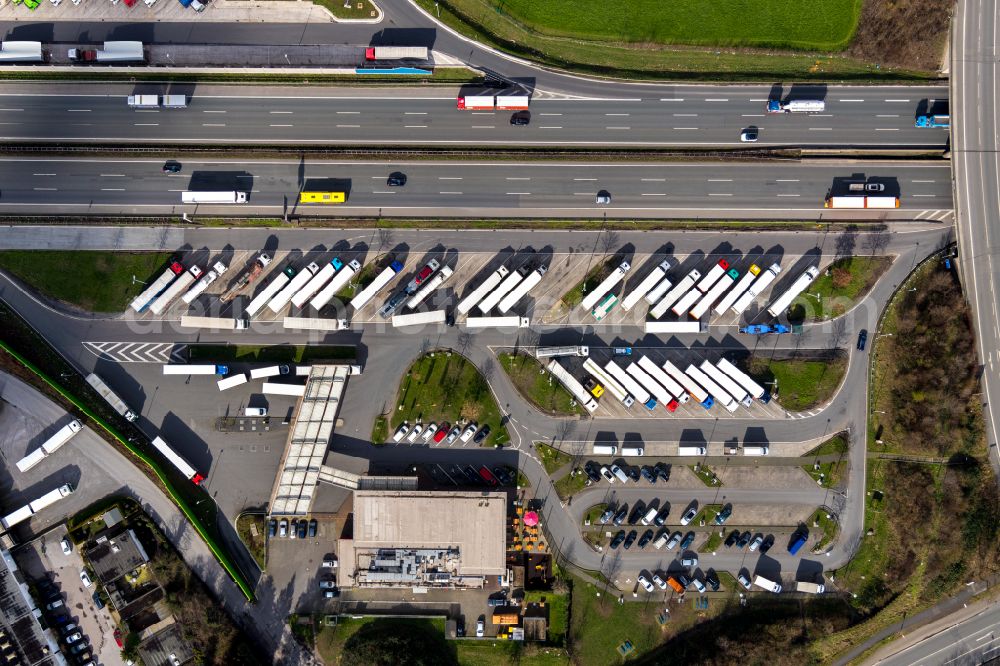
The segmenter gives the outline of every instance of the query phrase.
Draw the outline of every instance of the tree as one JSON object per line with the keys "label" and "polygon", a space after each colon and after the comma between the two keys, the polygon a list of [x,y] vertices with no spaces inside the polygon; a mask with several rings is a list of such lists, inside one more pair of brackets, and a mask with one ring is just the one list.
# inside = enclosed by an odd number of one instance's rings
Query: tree
{"label": "tree", "polygon": [[342,666],[457,666],[457,661],[442,637],[429,622],[418,620],[406,620],[395,618],[385,618],[366,624],[345,643],[340,662]]}

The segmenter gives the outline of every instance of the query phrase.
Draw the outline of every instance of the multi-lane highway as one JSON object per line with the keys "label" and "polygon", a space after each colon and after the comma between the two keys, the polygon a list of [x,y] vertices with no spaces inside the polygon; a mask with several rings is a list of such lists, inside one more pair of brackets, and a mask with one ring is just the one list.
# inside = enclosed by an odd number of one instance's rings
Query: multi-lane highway
{"label": "multi-lane highway", "polygon": [[[279,215],[486,216],[571,216],[612,214],[645,217],[785,218],[947,220],[952,207],[949,168],[938,163],[825,161],[821,162],[774,161],[741,164],[715,163],[485,162],[307,162],[288,160],[184,160],[182,173],[163,174],[161,160],[68,159],[0,158],[0,212],[30,213],[167,214],[219,212]],[[846,179],[860,180],[885,184],[885,194],[900,197],[901,208],[877,210],[823,210],[823,200],[830,191],[844,191]],[[248,191],[248,205],[181,205],[181,191]],[[345,191],[349,195],[345,205],[297,204],[302,190]],[[402,171],[408,178],[404,187],[387,186],[388,174]],[[611,205],[596,205],[596,193],[603,191],[612,195]]]}
{"label": "multi-lane highway", "polygon": [[[761,86],[668,86],[648,91],[635,91],[612,86],[599,97],[555,95],[541,91],[532,97],[529,126],[511,126],[511,111],[457,110],[456,97],[464,93],[457,88],[232,88],[202,85],[191,91],[188,108],[131,110],[125,100],[137,87],[115,84],[83,86],[21,83],[0,86],[0,140],[42,142],[72,141],[104,145],[123,143],[362,145],[521,146],[738,147],[741,128],[755,126],[760,129],[758,148],[864,147],[944,150],[948,132],[914,127],[914,116],[947,103],[946,87],[815,87],[783,91]],[[826,111],[818,114],[765,114],[765,104],[773,95],[825,99]],[[144,85],[141,91],[166,93],[166,86]],[[187,91],[186,85],[172,91]]]}

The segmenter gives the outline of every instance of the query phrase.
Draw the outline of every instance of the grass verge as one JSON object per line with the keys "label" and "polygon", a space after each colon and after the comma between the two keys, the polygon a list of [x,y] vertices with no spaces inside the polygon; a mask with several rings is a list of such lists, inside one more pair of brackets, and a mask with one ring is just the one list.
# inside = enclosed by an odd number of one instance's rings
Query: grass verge
{"label": "grass verge", "polygon": [[497,356],[500,364],[519,393],[540,410],[551,415],[564,416],[580,415],[585,413],[582,407],[578,405],[572,395],[546,371],[540,362],[533,357],[522,353],[502,353]]}
{"label": "grass verge", "polygon": [[807,303],[811,306],[818,301],[821,307],[814,309],[810,307],[808,317],[813,321],[834,318],[842,315],[856,305],[870,290],[892,263],[892,258],[885,256],[872,256],[870,257],[848,257],[835,260],[810,286],[806,293],[818,300]]}
{"label": "grass verge", "polygon": [[598,521],[608,506],[605,502],[595,505],[589,509],[584,516],[584,525],[588,522],[592,525],[597,525]]}
{"label": "grass verge", "polygon": [[350,361],[356,359],[356,347],[348,345],[341,346],[325,345],[278,345],[256,346],[216,344],[197,344],[188,347],[188,357],[191,362],[221,363],[228,362],[259,363],[314,363]]}
{"label": "grass verge", "polygon": [[377,5],[369,0],[351,0],[346,4],[341,0],[311,0],[313,4],[323,7],[336,17],[345,20],[372,19],[378,17],[378,10]]}
{"label": "grass verge", "polygon": [[771,359],[760,357],[751,357],[747,371],[761,384],[771,386],[774,399],[784,408],[793,412],[808,410],[826,403],[836,392],[846,372],[847,366],[847,356],[839,353],[831,358],[819,360],[797,359]]}
{"label": "grass verge", "polygon": [[833,488],[838,487],[843,479],[847,469],[847,462],[845,458],[848,450],[847,437],[845,433],[841,433],[828,440],[805,455],[804,458],[817,460],[809,464],[802,466],[803,470],[820,485],[827,488]]}
{"label": "grass verge", "polygon": [[698,549],[699,552],[706,553],[715,552],[723,542],[723,537],[717,532],[713,532],[710,536]]}
{"label": "grass verge", "polygon": [[0,267],[43,295],[91,312],[114,313],[123,311],[129,302],[146,287],[141,283],[155,279],[166,267],[170,253],[152,252],[139,253],[74,251],[33,251],[0,251]]}
{"label": "grass verge", "polygon": [[[439,67],[429,75],[368,74],[364,75],[346,74],[289,74],[278,71],[272,72],[242,73],[213,72],[195,73],[146,71],[141,74],[141,83],[246,83],[312,85],[347,84],[372,86],[385,85],[425,85],[429,83],[453,84],[458,83],[484,83],[484,77],[477,72],[461,67]],[[64,81],[137,82],[136,74],[128,72],[119,72],[103,69],[83,69],[71,71],[50,72],[33,70],[10,71],[0,72],[0,80],[19,81]]]}
{"label": "grass verge", "polygon": [[267,526],[266,516],[255,514],[242,514],[237,517],[236,528],[241,539],[262,570],[265,568],[265,557]]}
{"label": "grass verge", "polygon": [[723,506],[722,504],[709,504],[703,506],[692,522],[692,524],[705,525],[712,525],[717,514],[722,510]]}
{"label": "grass verge", "polygon": [[588,478],[585,472],[581,470],[574,472],[572,471],[564,475],[555,481],[554,486],[559,496],[562,500],[566,500],[576,493],[581,491],[586,487],[586,483]]}
{"label": "grass verge", "polygon": [[723,485],[721,481],[713,470],[709,466],[699,463],[697,464],[688,466],[691,470],[706,486],[713,487],[718,487]]}
{"label": "grass verge", "polygon": [[505,426],[501,425],[501,414],[485,378],[473,364],[454,352],[439,351],[430,353],[418,359],[407,371],[401,385],[396,409],[391,416],[389,427],[393,431],[404,421],[414,424],[419,420],[425,423],[447,421],[453,425],[474,420],[481,427],[488,424],[492,433],[482,442],[483,446],[505,445],[510,439]]}
{"label": "grass verge", "polygon": [[585,277],[576,285],[562,296],[561,300],[566,307],[570,309],[575,308],[591,290],[597,287],[621,262],[617,258],[612,257],[590,269]]}
{"label": "grass verge", "polygon": [[540,442],[535,442],[535,448],[547,473],[551,475],[566,465],[570,464],[573,460],[572,456],[561,451],[555,448]]}

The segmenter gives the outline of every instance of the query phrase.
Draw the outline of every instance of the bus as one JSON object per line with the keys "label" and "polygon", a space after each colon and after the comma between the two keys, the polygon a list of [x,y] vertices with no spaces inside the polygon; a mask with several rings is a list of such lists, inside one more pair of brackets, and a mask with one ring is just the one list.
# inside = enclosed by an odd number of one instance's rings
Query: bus
{"label": "bus", "polygon": [[304,191],[300,193],[300,203],[310,203],[337,204],[345,202],[345,192],[320,192]]}
{"label": "bus", "polygon": [[597,321],[601,321],[615,306],[619,300],[615,294],[608,294],[596,306],[591,313]]}

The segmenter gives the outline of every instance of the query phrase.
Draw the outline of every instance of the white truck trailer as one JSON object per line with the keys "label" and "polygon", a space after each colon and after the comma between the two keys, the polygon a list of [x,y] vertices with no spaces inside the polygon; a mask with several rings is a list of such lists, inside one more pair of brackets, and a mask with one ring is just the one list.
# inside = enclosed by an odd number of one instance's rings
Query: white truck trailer
{"label": "white truck trailer", "polygon": [[280,273],[273,278],[272,281],[253,298],[246,308],[245,313],[248,317],[252,317],[262,310],[269,301],[295,276],[296,272],[294,268],[288,266]]}
{"label": "white truck trailer", "polygon": [[730,269],[713,285],[690,311],[689,316],[694,319],[701,319],[709,309],[722,295],[726,290],[735,283],[739,276],[738,272],[734,269]]}
{"label": "white truck trailer", "polygon": [[707,360],[703,360],[699,367],[707,376],[739,403],[746,407],[750,407],[752,403],[752,397],[740,385],[714,365]]}
{"label": "white truck trailer", "polygon": [[[647,295],[651,290],[662,282],[670,268],[670,261],[664,260],[657,265],[637,286],[622,299],[621,306],[623,310],[628,311]],[[666,284],[669,288],[669,280]]]}
{"label": "white truck trailer", "polygon": [[593,413],[599,405],[592,395],[583,387],[581,383],[561,366],[556,359],[552,359],[546,367],[551,374],[558,379],[561,384],[567,389],[576,400],[580,404],[589,412]]}
{"label": "white truck trailer", "polygon": [[656,407],[656,402],[649,392],[644,388],[630,375],[620,366],[611,359],[604,365],[604,370],[611,376],[637,401],[644,405],[648,410],[652,411]]}
{"label": "white truck trailer", "polygon": [[73,420],[50,437],[39,447],[15,463],[21,473],[26,472],[32,468],[67,442],[76,434],[82,430],[82,424],[77,420]]}
{"label": "white truck trailer", "polygon": [[493,308],[524,279],[526,272],[523,267],[512,272],[505,278],[501,282],[498,287],[485,296],[478,304],[477,307],[481,313],[485,315]]}
{"label": "white truck trailer", "polygon": [[778,583],[765,578],[757,574],[753,581],[753,584],[763,589],[777,594],[782,591],[782,586]]}
{"label": "white truck trailer", "polygon": [[247,203],[248,198],[246,192],[236,191],[182,191],[182,203],[187,204],[240,204]]}
{"label": "white truck trailer", "polygon": [[673,285],[672,281],[667,277],[664,277],[661,281],[652,288],[644,297],[644,299],[649,305],[651,307],[661,300],[666,293]]}
{"label": "white truck trailer", "polygon": [[757,383],[749,376],[729,361],[724,358],[717,363],[718,368],[734,380],[749,393],[752,398],[763,401],[767,394],[764,388]]}
{"label": "white truck trailer", "polygon": [[713,398],[715,403],[721,404],[728,411],[732,413],[737,409],[738,405],[734,398],[722,389],[704,373],[692,364],[689,364],[685,371],[692,379],[705,388]]}
{"label": "white truck trailer", "polygon": [[704,295],[695,287],[682,296],[674,305],[671,309],[672,312],[679,317],[686,315],[699,299]]}
{"label": "white truck trailer", "polygon": [[551,346],[549,347],[538,347],[535,351],[535,356],[537,359],[558,357],[563,356],[576,356],[585,358],[589,356],[589,346]]}
{"label": "white truck trailer", "polygon": [[529,317],[508,316],[503,317],[470,317],[466,319],[464,324],[466,328],[472,329],[491,328],[527,328],[531,325]]}
{"label": "white truck trailer", "polygon": [[627,366],[626,371],[642,386],[649,391],[652,396],[670,412],[675,411],[679,403],[665,388],[654,379],[637,364],[633,362]]}
{"label": "white truck trailer", "polygon": [[819,274],[818,266],[813,266],[806,269],[784,293],[771,303],[767,310],[769,314],[774,317],[779,317],[789,308],[794,299],[800,295],[813,281]]}
{"label": "white truck trailer", "polygon": [[707,391],[697,382],[683,372],[671,362],[667,359],[662,366],[663,370],[689,393],[690,397],[707,409],[710,409],[714,403],[714,401]]}
{"label": "white truck trailer", "polygon": [[638,365],[660,384],[674,397],[682,404],[689,402],[690,396],[686,390],[660,367],[655,364],[648,356],[643,356],[638,360]]}
{"label": "white truck trailer", "polygon": [[606,390],[610,392],[627,408],[631,407],[634,403],[634,399],[620,383],[603,369],[592,358],[587,358],[583,364],[583,368],[599,381]]}
{"label": "white truck trailer", "polygon": [[697,285],[697,289],[703,293],[707,292],[725,273],[729,268],[729,263],[725,259],[721,259],[705,274]]}
{"label": "white truck trailer", "polygon": [[154,94],[155,95],[129,95],[127,98],[127,106],[134,109],[159,109],[159,96]]}
{"label": "white truck trailer", "polygon": [[184,272],[184,267],[178,262],[172,260],[167,268],[137,296],[132,301],[129,307],[136,312],[141,312],[147,308],[152,301],[170,285],[178,276]]}
{"label": "white truck trailer", "polygon": [[380,46],[379,46],[366,47],[366,60],[370,61],[377,60],[391,60],[412,59],[425,60],[429,57],[427,47]]}
{"label": "white truck trailer", "polygon": [[773,263],[767,270],[760,274],[743,295],[739,297],[732,306],[731,310],[738,315],[742,314],[757,297],[775,280],[781,269],[779,263]]}
{"label": "white truck trailer", "polygon": [[86,49],[70,48],[67,53],[69,60],[77,62],[92,62],[105,63],[128,62],[145,62],[145,57],[142,41],[105,41],[102,49]]}
{"label": "white truck trailer", "polygon": [[111,405],[113,409],[128,421],[133,422],[138,419],[138,414],[131,410],[127,405],[103,380],[103,379],[94,373],[90,373],[85,379],[98,393],[103,398]]}
{"label": "white truck trailer", "polygon": [[186,292],[182,296],[182,301],[186,304],[190,304],[200,295],[213,283],[227,271],[228,267],[223,262],[216,262],[208,272]]}
{"label": "white truck trailer", "polygon": [[722,315],[746,292],[759,274],[761,270],[756,264],[751,264],[747,272],[725,295],[715,306],[714,311],[717,315]]}
{"label": "white truck trailer", "polygon": [[42,42],[36,41],[3,41],[0,45],[0,62],[6,63],[13,62],[44,62],[42,46]]}
{"label": "white truck trailer", "polygon": [[305,286],[320,269],[319,265],[314,262],[310,262],[304,269],[299,271],[267,304],[268,309],[277,314],[286,307],[294,295]]}
{"label": "white truck trailer", "polygon": [[[337,273],[331,281],[314,297],[310,301],[310,306],[318,311],[328,304],[336,295],[361,269],[361,264],[357,260],[353,260]],[[353,305],[354,300],[350,301]],[[391,267],[386,269],[390,271]]]}
{"label": "white truck trailer", "polygon": [[304,395],[305,391],[305,384],[300,384],[263,382],[262,391],[265,394],[282,395],[300,397]]}
{"label": "white truck trailer", "polygon": [[191,481],[196,485],[200,485],[204,478],[204,476],[196,471],[187,461],[180,456],[160,437],[157,437],[152,440],[152,444],[175,468],[179,470],[184,477]]}
{"label": "white truck trailer", "polygon": [[428,282],[421,286],[418,290],[407,302],[407,307],[412,310],[418,307],[427,297],[441,286],[453,273],[453,269],[448,266],[443,266]]}
{"label": "white truck trailer", "polygon": [[667,310],[692,288],[701,275],[698,270],[693,269],[664,295],[649,312],[652,317],[657,319],[663,316]]}
{"label": "white truck trailer", "polygon": [[200,364],[166,364],[162,366],[164,375],[181,375],[185,376],[198,375],[218,375],[223,376],[229,373],[228,366],[224,365]]}
{"label": "white truck trailer", "polygon": [[581,302],[580,307],[586,311],[593,310],[599,301],[613,288],[622,281],[630,270],[632,266],[626,261],[622,261],[620,265],[616,268],[594,289],[584,296]]}
{"label": "white truck trailer", "polygon": [[309,280],[301,289],[292,296],[291,302],[294,307],[300,308],[307,302],[326,284],[334,277],[335,273],[343,267],[343,265],[339,258],[335,257],[328,262],[314,275]]}
{"label": "white truck trailer", "polygon": [[391,321],[393,328],[409,326],[446,323],[446,310],[442,309],[433,311],[412,313],[410,314],[393,314]]}
{"label": "white truck trailer", "polygon": [[477,287],[458,303],[456,310],[459,314],[464,316],[503,280],[509,273],[508,269],[501,265],[497,270],[492,273]]}
{"label": "white truck trailer", "polygon": [[68,483],[58,488],[49,492],[32,502],[1,518],[0,519],[0,525],[5,529],[9,529],[15,525],[26,520],[39,511],[53,504],[74,492],[74,487]]}
{"label": "white truck trailer", "polygon": [[349,329],[350,325],[347,319],[311,318],[307,317],[289,317],[287,316],[283,318],[283,327],[290,330],[340,331]]}
{"label": "white truck trailer", "polygon": [[749,445],[751,446],[744,445],[742,450],[744,456],[767,456],[769,453],[769,446],[763,445]]}
{"label": "white truck trailer", "polygon": [[700,320],[674,321],[647,321],[644,322],[644,332],[654,334],[695,334],[707,331],[708,329],[707,325]]}
{"label": "white truck trailer", "polygon": [[547,271],[547,266],[539,266],[525,277],[518,285],[498,302],[497,309],[501,314],[505,314],[534,288],[541,280]]}
{"label": "white truck trailer", "polygon": [[175,281],[149,305],[149,310],[158,315],[163,313],[196,279],[200,278],[203,273],[201,269],[197,266],[191,266],[187,271],[180,275],[176,281]]}
{"label": "white truck trailer", "polygon": [[248,379],[246,373],[238,373],[220,380],[217,382],[219,390],[222,391],[242,385],[248,382]]}
{"label": "white truck trailer", "polygon": [[180,321],[181,328],[189,328],[215,330],[244,330],[248,328],[249,323],[247,319],[243,318],[231,318],[182,315]]}
{"label": "white truck trailer", "polygon": [[403,270],[404,266],[401,262],[393,260],[391,264],[381,271],[370,284],[355,295],[350,302],[350,306],[356,311],[360,310],[369,302]]}

